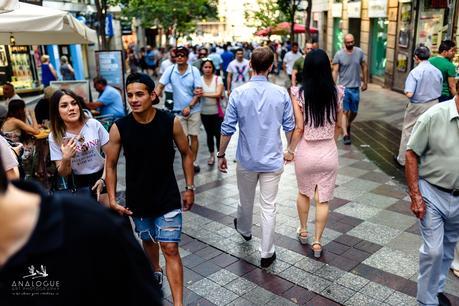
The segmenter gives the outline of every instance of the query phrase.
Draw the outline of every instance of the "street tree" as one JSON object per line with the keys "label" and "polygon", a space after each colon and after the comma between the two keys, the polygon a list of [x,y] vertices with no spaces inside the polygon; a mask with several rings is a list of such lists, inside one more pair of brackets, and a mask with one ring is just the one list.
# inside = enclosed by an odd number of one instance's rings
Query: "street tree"
{"label": "street tree", "polygon": [[245,6],[245,15],[246,25],[250,27],[254,27],[258,30],[273,27],[282,22],[285,21],[285,17],[283,13],[282,13],[276,0],[257,0],[257,7],[253,7],[247,3],[243,6]]}
{"label": "street tree", "polygon": [[97,12],[96,13],[98,24],[97,29],[97,33],[99,37],[101,45],[100,44],[100,49],[103,50],[108,50],[109,48],[109,41],[107,40],[106,33],[106,19],[108,10],[110,6],[114,6],[120,3],[120,0],[95,0],[95,4]]}
{"label": "street tree", "polygon": [[293,42],[294,40],[294,28],[296,13],[300,11],[303,11],[303,7],[302,2],[305,1],[307,2],[306,11],[305,28],[306,26],[306,39],[309,40],[311,35],[310,34],[311,13],[312,11],[312,0],[276,0],[280,10],[286,15],[290,23],[290,41]]}
{"label": "street tree", "polygon": [[217,17],[216,0],[129,0],[123,12],[130,17],[135,17],[139,19],[143,27],[150,27],[154,26],[161,27],[165,32],[167,37],[170,34],[177,38],[185,36],[196,31],[197,21],[209,18],[213,18]]}

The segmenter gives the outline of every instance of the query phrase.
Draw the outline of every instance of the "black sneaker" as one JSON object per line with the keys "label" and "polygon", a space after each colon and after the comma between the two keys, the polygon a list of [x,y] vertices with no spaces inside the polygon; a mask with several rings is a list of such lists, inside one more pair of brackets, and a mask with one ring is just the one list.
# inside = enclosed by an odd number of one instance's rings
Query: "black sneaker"
{"label": "black sneaker", "polygon": [[154,280],[160,288],[162,288],[163,282],[163,271],[161,270],[162,271],[157,271],[153,273],[153,278]]}
{"label": "black sneaker", "polygon": [[346,145],[351,145],[351,137],[349,136],[344,136],[343,139],[343,144]]}
{"label": "black sneaker", "polygon": [[[252,239],[252,235],[248,236],[246,236],[238,232],[245,240],[246,241],[250,241]],[[234,226],[237,232],[237,218],[234,218],[233,222],[234,224]]]}
{"label": "black sneaker", "polygon": [[274,252],[272,256],[267,258],[261,258],[261,263],[260,263],[262,268],[266,268],[270,266],[274,261],[276,258],[276,253]]}
{"label": "black sneaker", "polygon": [[439,306],[450,306],[452,305],[450,301],[446,295],[443,293],[441,292],[437,294],[437,297],[439,302]]}

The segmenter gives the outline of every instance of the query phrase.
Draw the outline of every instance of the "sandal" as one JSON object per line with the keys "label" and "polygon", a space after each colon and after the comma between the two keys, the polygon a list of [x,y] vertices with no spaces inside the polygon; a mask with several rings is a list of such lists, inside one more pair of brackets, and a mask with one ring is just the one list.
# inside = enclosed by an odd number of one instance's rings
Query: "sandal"
{"label": "sandal", "polygon": [[[321,241],[314,241],[311,246],[314,254],[315,259],[316,258],[320,258],[322,254],[322,246],[320,242]],[[320,249],[318,250],[314,249],[315,244],[320,246]]]}
{"label": "sandal", "polygon": [[297,237],[300,243],[304,245],[307,244],[308,234],[308,233],[307,229],[302,229],[300,226],[297,230]]}
{"label": "sandal", "polygon": [[215,161],[215,160],[214,156],[211,156],[208,160],[208,162],[207,162],[209,166],[210,166],[214,165]]}

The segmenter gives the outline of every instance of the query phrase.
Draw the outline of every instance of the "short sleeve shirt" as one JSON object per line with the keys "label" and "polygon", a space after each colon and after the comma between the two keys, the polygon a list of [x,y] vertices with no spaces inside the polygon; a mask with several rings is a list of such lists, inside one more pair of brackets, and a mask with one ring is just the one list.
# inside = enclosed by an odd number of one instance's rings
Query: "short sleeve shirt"
{"label": "short sleeve shirt", "polygon": [[405,82],[405,86],[404,93],[410,92],[415,94],[410,98],[410,103],[422,103],[429,102],[440,97],[441,93],[442,81],[442,76],[439,70],[427,61],[421,61],[409,74]]}
{"label": "short sleeve shirt", "polygon": [[[415,152],[419,157],[419,176],[432,184],[448,189],[459,189],[459,116],[454,98],[448,101],[434,105],[418,118],[412,132],[411,136],[407,145],[407,149]],[[449,136],[445,137],[446,133]]]}
{"label": "short sleeve shirt", "polygon": [[[159,82],[165,86],[171,83],[172,87],[174,104],[174,111],[181,111],[188,106],[193,98],[194,94],[194,90],[198,87],[202,87],[202,84],[200,72],[197,68],[189,64],[186,71],[181,75],[178,68],[179,67],[175,64],[166,69],[166,70],[159,80]],[[191,113],[200,112],[201,108],[201,102],[196,105],[191,109]]]}
{"label": "short sleeve shirt", "polygon": [[4,137],[0,136],[0,157],[5,171],[7,171],[13,169],[13,168],[18,166],[18,162],[12,151],[10,146]]}
{"label": "short sleeve shirt", "polygon": [[292,74],[293,66],[297,59],[298,59],[303,56],[302,55],[299,51],[296,53],[291,52],[293,51],[288,51],[284,58],[284,62],[286,63],[286,71],[288,75],[290,75]]}
{"label": "short sleeve shirt", "polygon": [[247,82],[250,78],[249,73],[250,69],[249,62],[247,59],[243,59],[241,63],[239,61],[235,59],[235,60],[231,61],[227,68],[227,72],[231,72],[232,74],[232,90],[242,85]]}
{"label": "short sleeve shirt", "polygon": [[443,79],[441,95],[446,96],[450,96],[451,94],[449,87],[448,78],[457,76],[456,75],[456,68],[454,64],[446,58],[445,58],[441,56],[437,56],[429,59],[429,62],[438,69],[439,69],[442,74]]}
{"label": "short sleeve shirt", "polygon": [[351,54],[347,53],[347,51],[343,49],[337,52],[334,57],[332,64],[339,64],[339,84],[344,86],[348,88],[356,88],[360,87],[361,83],[361,79],[360,75],[361,69],[361,64],[366,61],[366,57],[363,51],[359,47],[354,47]]}
{"label": "short sleeve shirt", "polygon": [[[214,115],[218,113],[217,103],[217,99],[215,98],[202,97],[201,100],[202,105],[201,114],[206,115]],[[212,80],[211,84],[208,86],[204,80],[204,77],[202,77],[203,91],[205,93],[215,93],[217,90],[217,86],[219,85],[223,85],[223,82],[220,76],[215,76]]]}
{"label": "short sleeve shirt", "polygon": [[125,114],[121,95],[119,91],[113,87],[108,84],[102,93],[96,101],[100,102],[105,105],[100,109],[101,115],[112,115],[116,118],[120,118],[125,116]]}
{"label": "short sleeve shirt", "polygon": [[[101,124],[100,122],[94,119],[89,119],[84,125],[80,133],[81,137],[77,144],[77,152],[71,163],[73,172],[77,175],[92,174],[97,172],[103,169],[105,160],[101,153],[101,149],[109,140],[109,134]],[[59,144],[55,142],[53,134],[51,133],[48,138],[49,142],[51,160],[54,161],[62,160],[63,155]],[[67,132],[65,136],[68,137],[75,137],[76,135]]]}

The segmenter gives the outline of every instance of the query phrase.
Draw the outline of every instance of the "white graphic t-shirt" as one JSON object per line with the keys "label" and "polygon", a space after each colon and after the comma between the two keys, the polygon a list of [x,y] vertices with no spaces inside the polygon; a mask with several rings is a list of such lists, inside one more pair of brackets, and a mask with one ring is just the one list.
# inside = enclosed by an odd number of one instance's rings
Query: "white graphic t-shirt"
{"label": "white graphic t-shirt", "polygon": [[[93,174],[104,168],[104,159],[101,154],[101,147],[105,145],[109,140],[109,135],[100,122],[94,119],[89,119],[84,125],[80,133],[80,137],[77,143],[77,153],[72,159],[71,165],[74,174],[78,175]],[[62,160],[63,156],[60,145],[55,142],[53,134],[51,133],[48,138],[49,142],[51,160],[54,161]],[[66,132],[65,137],[74,137],[78,135]]]}
{"label": "white graphic t-shirt", "polygon": [[232,79],[231,90],[233,90],[238,87],[249,81],[250,78],[249,73],[250,69],[249,64],[249,60],[245,59],[244,58],[242,62],[240,62],[235,59],[228,64],[227,71],[232,73]]}

